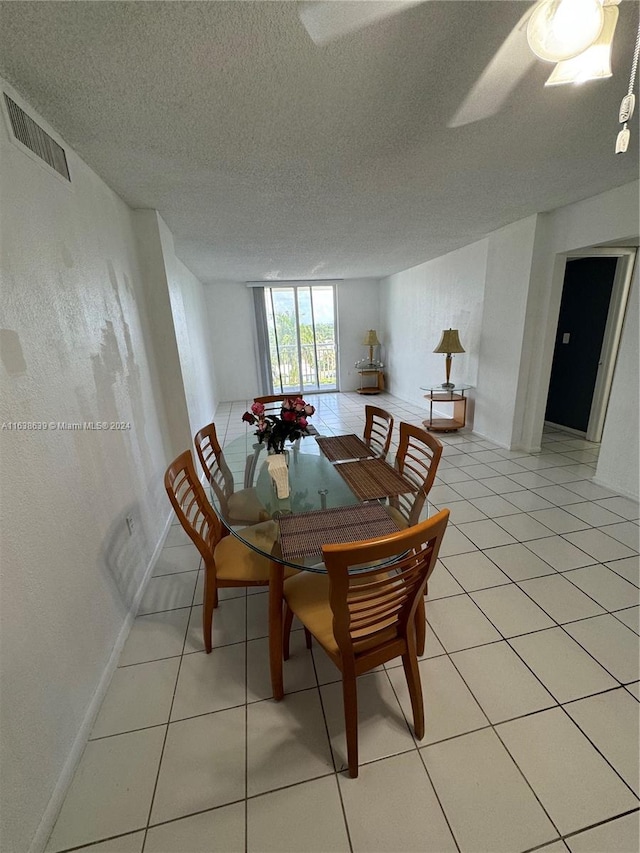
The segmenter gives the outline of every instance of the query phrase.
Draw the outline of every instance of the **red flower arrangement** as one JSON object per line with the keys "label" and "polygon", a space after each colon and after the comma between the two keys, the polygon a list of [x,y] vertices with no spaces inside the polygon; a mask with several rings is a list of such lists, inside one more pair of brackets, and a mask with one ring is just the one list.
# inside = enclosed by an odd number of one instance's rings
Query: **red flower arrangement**
{"label": "red flower arrangement", "polygon": [[242,420],[250,424],[257,425],[256,435],[260,443],[266,440],[268,448],[278,453],[283,452],[285,440],[293,441],[310,434],[307,430],[308,420],[315,412],[315,408],[300,397],[284,399],[279,416],[265,413],[265,406],[259,402],[254,402],[250,410],[243,414]]}

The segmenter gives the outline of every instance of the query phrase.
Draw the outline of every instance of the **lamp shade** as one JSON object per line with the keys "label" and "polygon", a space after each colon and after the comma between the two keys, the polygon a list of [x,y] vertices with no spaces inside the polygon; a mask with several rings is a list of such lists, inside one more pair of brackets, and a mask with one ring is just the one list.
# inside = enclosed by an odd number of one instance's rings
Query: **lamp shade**
{"label": "lamp shade", "polygon": [[619,13],[617,6],[607,6],[602,9],[605,17],[603,29],[598,39],[588,48],[577,56],[573,58],[559,62],[545,84],[546,87],[571,83],[577,84],[588,80],[612,77],[611,62],[612,44]]}
{"label": "lamp shade", "polygon": [[444,353],[448,354],[453,353],[463,353],[465,351],[460,342],[458,330],[449,329],[447,330],[443,330],[441,339],[438,345],[433,352],[438,353]]}
{"label": "lamp shade", "polygon": [[530,17],[527,27],[527,40],[532,51],[543,60],[557,62],[569,59],[581,53],[594,43],[600,34],[603,27],[604,19],[602,0],[539,0]]}
{"label": "lamp shade", "polygon": [[371,329],[367,331],[365,335],[362,343],[367,346],[376,346],[380,345],[380,341],[378,340],[376,330]]}

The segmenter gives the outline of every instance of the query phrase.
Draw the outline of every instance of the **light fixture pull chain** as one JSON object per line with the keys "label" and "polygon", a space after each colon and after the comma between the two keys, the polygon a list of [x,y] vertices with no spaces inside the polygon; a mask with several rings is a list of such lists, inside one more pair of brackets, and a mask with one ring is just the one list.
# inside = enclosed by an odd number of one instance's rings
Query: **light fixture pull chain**
{"label": "light fixture pull chain", "polygon": [[640,52],[640,20],[639,22],[638,31],[635,45],[628,91],[628,95],[632,94],[638,63]]}
{"label": "light fixture pull chain", "polygon": [[628,92],[621,102],[619,114],[619,121],[623,124],[623,128],[619,132],[616,140],[615,153],[625,153],[628,148],[630,136],[630,132],[628,128],[628,121],[633,115],[635,104],[635,96],[633,92],[637,70],[640,51],[640,22],[639,20],[638,31],[634,51],[629,83]]}

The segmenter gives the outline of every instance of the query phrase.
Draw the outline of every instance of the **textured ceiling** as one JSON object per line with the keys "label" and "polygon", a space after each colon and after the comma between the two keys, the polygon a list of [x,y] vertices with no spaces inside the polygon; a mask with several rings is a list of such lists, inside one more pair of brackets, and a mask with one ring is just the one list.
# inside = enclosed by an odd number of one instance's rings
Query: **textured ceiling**
{"label": "textured ceiling", "polygon": [[638,14],[636,2],[623,2],[614,49],[614,78],[581,86],[543,89],[551,66],[538,62],[497,116],[453,130],[446,126],[475,80],[528,6],[511,0],[424,3],[324,46],[315,46],[298,20],[299,3],[232,0],[224,2],[0,2],[0,72],[131,207],[157,208],[175,236],[177,254],[201,280],[237,280],[378,277],[412,266],[468,243],[509,222],[593,195],[638,178],[638,133],[634,130],[627,155],[614,155],[619,101],[626,92]]}

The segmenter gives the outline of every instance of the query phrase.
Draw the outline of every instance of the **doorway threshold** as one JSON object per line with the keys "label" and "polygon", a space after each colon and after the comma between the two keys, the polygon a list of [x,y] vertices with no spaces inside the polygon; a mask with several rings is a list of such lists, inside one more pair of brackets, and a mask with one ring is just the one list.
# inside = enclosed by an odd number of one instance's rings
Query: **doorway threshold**
{"label": "doorway threshold", "polygon": [[596,446],[600,446],[600,442],[593,441],[587,438],[587,433],[584,431],[577,430],[567,426],[555,423],[551,421],[545,420],[544,423],[544,429],[546,430],[550,429],[562,432],[582,439],[592,445]]}

